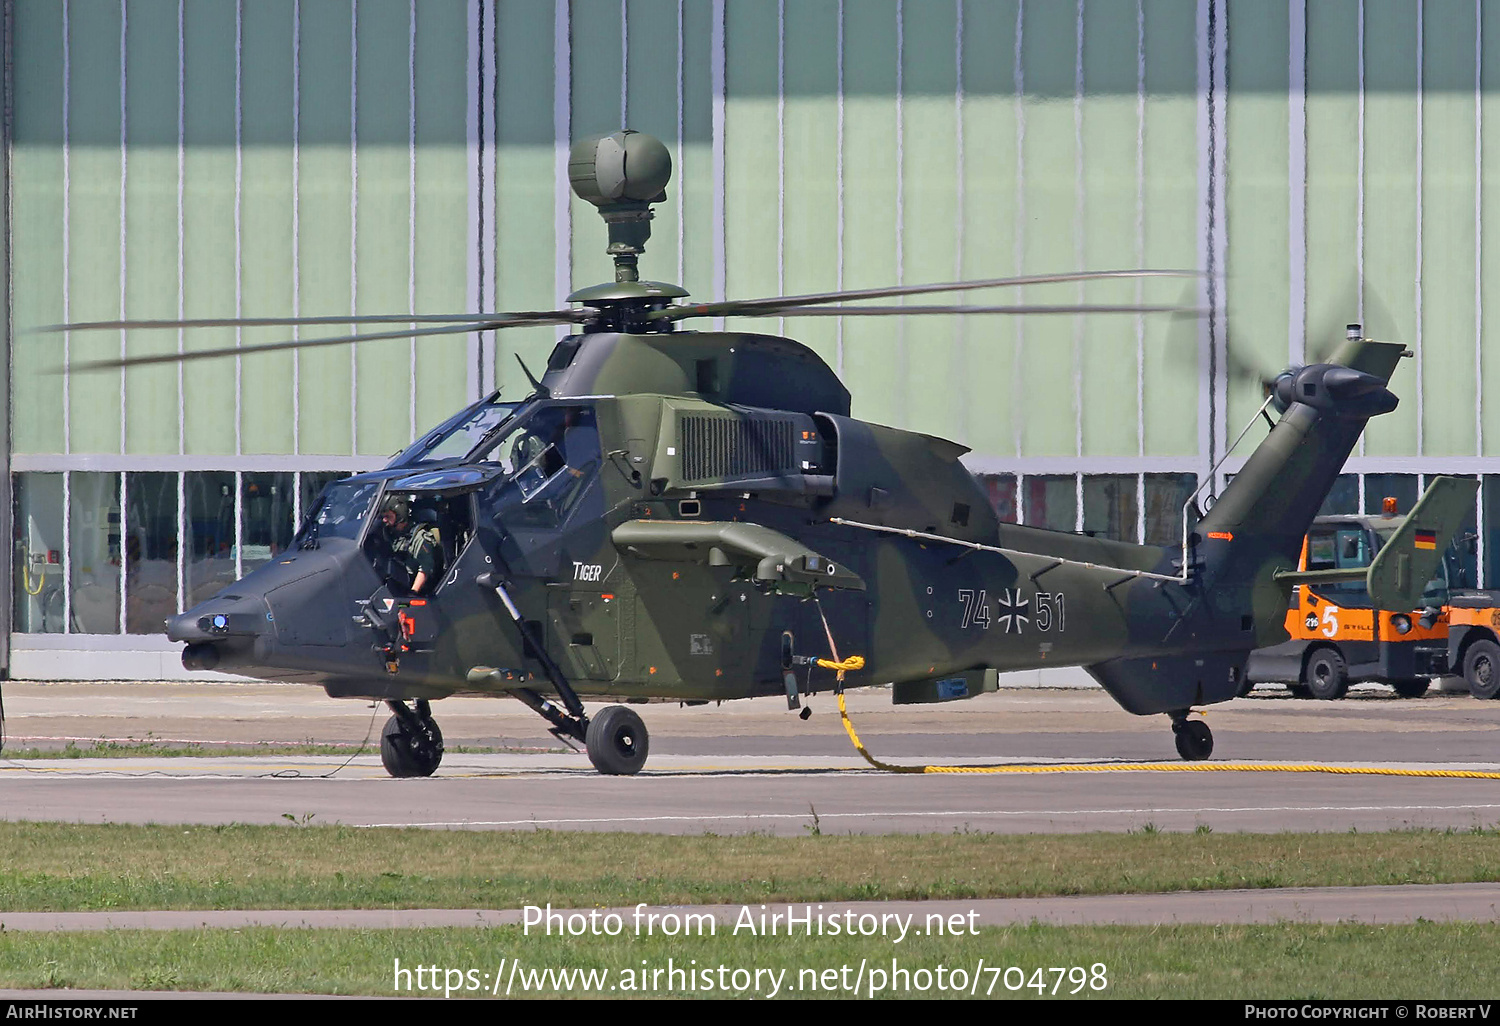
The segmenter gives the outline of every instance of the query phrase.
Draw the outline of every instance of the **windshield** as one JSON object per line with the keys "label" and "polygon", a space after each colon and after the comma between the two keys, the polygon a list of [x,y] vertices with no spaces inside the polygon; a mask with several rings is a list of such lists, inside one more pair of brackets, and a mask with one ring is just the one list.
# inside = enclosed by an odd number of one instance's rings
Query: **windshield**
{"label": "windshield", "polygon": [[379,480],[339,482],[329,485],[311,511],[296,539],[296,547],[301,548],[314,548],[319,541],[334,537],[357,540],[381,484]]}
{"label": "windshield", "polygon": [[478,407],[456,423],[432,437],[402,462],[428,462],[467,457],[492,429],[506,420],[521,404],[517,402],[491,402]]}

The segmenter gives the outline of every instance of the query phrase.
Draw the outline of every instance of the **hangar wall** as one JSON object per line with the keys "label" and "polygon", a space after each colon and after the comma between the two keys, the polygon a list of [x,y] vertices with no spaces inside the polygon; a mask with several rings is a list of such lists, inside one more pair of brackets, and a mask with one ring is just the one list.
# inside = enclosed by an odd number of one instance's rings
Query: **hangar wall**
{"label": "hangar wall", "polygon": [[[324,480],[373,465],[460,404],[490,388],[525,389],[513,353],[535,365],[556,339],[550,328],[116,371],[55,373],[62,362],[276,340],[275,329],[26,334],[35,325],[119,317],[386,313],[535,308],[610,275],[600,224],[566,189],[566,147],[572,136],[629,125],[667,140],[677,168],[642,269],[709,299],[1101,267],[1203,268],[1214,274],[1198,286],[1166,281],[1040,287],[971,302],[1156,302],[1204,307],[1205,316],[741,320],[732,327],[786,332],[819,350],[853,390],[856,416],[965,440],[1004,515],[1042,525],[1152,539],[1176,536],[1176,509],[1256,409],[1260,390],[1230,372],[1303,359],[1303,327],[1336,332],[1352,318],[1417,350],[1396,381],[1403,407],[1370,431],[1333,505],[1372,506],[1387,492],[1416,495],[1422,473],[1499,473],[1500,403],[1481,401],[1499,366],[1483,357],[1484,329],[1500,312],[1482,273],[1487,199],[1485,119],[1500,27],[1477,0],[577,0],[30,0],[11,9],[8,69],[13,322],[14,673],[79,674],[79,650],[105,654],[113,675],[137,652],[146,676],[174,672],[158,623],[273,555]],[[1500,492],[1487,477],[1475,527],[1500,527]]]}

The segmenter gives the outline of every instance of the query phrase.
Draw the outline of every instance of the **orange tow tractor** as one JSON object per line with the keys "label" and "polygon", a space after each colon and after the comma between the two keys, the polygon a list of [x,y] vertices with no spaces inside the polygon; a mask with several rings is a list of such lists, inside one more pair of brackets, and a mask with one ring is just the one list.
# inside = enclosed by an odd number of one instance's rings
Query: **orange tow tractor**
{"label": "orange tow tractor", "polygon": [[1454,671],[1461,673],[1468,685],[1471,696],[1482,699],[1500,698],[1500,622],[1500,591],[1465,590],[1452,592],[1446,612],[1448,616],[1448,666]]}
{"label": "orange tow tractor", "polygon": [[[1371,566],[1382,547],[1399,532],[1408,518],[1397,516],[1395,499],[1385,498],[1381,516],[1319,516],[1305,539],[1298,568],[1292,593],[1285,623],[1290,640],[1252,653],[1248,666],[1246,694],[1254,683],[1284,683],[1295,696],[1330,700],[1342,698],[1353,682],[1377,682],[1390,685],[1401,697],[1418,698],[1428,690],[1430,677],[1447,673],[1449,641],[1447,598],[1447,560],[1438,560],[1438,575],[1423,590],[1421,608],[1397,612],[1375,608],[1366,582],[1357,572]],[[1449,539],[1420,525],[1404,534],[1418,553],[1432,553]],[[1496,686],[1500,690],[1500,648],[1493,636],[1470,647],[1476,659],[1490,659]]]}

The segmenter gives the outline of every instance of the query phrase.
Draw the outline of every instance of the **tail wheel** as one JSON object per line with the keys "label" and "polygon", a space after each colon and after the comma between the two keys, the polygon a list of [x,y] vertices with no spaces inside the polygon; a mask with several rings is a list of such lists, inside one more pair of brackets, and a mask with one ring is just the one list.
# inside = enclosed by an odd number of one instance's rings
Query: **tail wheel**
{"label": "tail wheel", "polygon": [[608,775],[633,775],[643,767],[649,751],[649,737],[641,718],[631,709],[621,704],[608,707],[589,720],[585,741],[587,753],[591,762],[600,773]]}
{"label": "tail wheel", "polygon": [[1472,643],[1466,653],[1463,663],[1463,675],[1468,682],[1471,696],[1482,699],[1492,699],[1500,695],[1500,645],[1488,640],[1479,640]]}
{"label": "tail wheel", "polygon": [[1180,756],[1186,761],[1200,761],[1208,759],[1213,749],[1213,738],[1209,726],[1201,720],[1185,720],[1173,724],[1176,746]]}
{"label": "tail wheel", "polygon": [[1347,665],[1343,656],[1337,649],[1325,647],[1315,650],[1309,657],[1303,673],[1303,684],[1313,698],[1324,700],[1336,700],[1344,697],[1348,689]]}

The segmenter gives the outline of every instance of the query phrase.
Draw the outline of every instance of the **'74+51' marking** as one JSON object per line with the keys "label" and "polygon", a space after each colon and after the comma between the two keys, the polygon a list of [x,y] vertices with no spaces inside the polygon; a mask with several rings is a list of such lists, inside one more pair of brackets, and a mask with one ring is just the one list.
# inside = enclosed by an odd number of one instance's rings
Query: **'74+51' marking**
{"label": "'74+51' marking", "polygon": [[[1060,632],[1065,629],[1065,593],[1035,592],[1034,599],[1023,598],[1020,589],[1002,588],[996,603],[994,620],[1004,628],[1005,633],[1024,633],[1025,626],[1034,622],[1037,631],[1047,632],[1055,628]],[[961,628],[966,629],[976,625],[988,631],[992,620],[991,613],[985,590],[959,589],[958,596],[964,607]]]}

